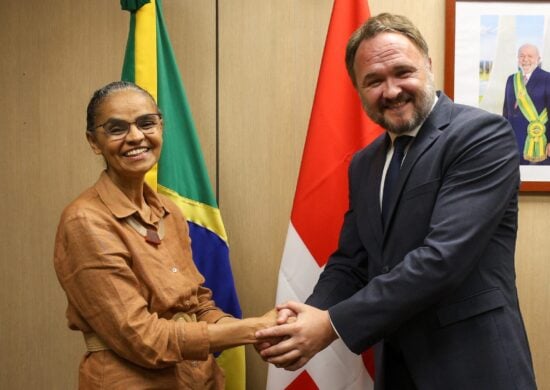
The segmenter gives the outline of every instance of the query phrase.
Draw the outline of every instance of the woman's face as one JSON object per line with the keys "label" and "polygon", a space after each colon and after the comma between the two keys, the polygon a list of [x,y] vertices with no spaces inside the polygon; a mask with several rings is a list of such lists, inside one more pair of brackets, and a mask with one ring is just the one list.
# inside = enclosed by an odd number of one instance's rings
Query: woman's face
{"label": "woman's face", "polygon": [[[152,99],[141,91],[133,89],[124,89],[110,93],[97,108],[95,126],[107,123],[107,125],[98,127],[92,132],[87,132],[87,138],[95,154],[102,154],[107,164],[107,172],[115,184],[123,186],[127,183],[143,180],[145,175],[155,164],[159,160],[162,144],[162,122],[145,134],[135,124],[136,119],[148,114],[158,114],[158,108]],[[104,129],[113,123],[131,123],[128,132],[124,137],[118,139],[106,133]]]}

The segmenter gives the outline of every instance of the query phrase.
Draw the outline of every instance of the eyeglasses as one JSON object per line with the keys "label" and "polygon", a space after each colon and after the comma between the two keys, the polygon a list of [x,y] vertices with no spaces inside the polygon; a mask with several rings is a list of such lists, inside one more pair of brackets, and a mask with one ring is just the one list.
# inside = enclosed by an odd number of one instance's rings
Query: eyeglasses
{"label": "eyeglasses", "polygon": [[135,124],[140,131],[145,134],[151,134],[158,130],[162,121],[162,115],[159,113],[153,113],[149,114],[146,114],[136,118],[134,122],[128,122],[124,120],[111,118],[104,123],[97,126],[88,131],[92,132],[100,127],[102,127],[106,135],[113,140],[118,140],[126,137],[129,132],[131,125]]}

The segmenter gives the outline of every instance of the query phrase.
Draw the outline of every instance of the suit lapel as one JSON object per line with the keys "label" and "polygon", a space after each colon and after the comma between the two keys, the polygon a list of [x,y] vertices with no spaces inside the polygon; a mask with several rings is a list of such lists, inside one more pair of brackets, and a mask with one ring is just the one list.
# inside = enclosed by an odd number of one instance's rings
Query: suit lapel
{"label": "suit lapel", "polygon": [[366,177],[363,182],[362,191],[364,192],[359,199],[372,199],[373,201],[366,202],[367,216],[366,220],[368,221],[374,234],[376,244],[377,243],[382,243],[383,237],[383,230],[380,205],[380,189],[382,173],[386,158],[386,147],[385,136],[384,138],[377,148],[371,166],[366,173]]}
{"label": "suit lapel", "polygon": [[403,189],[415,164],[419,158],[441,134],[441,130],[450,124],[450,118],[452,110],[452,101],[442,93],[440,93],[438,102],[420,129],[417,135],[408,150],[403,163],[396,189],[396,196],[393,197],[388,216],[388,222],[384,229],[384,235],[388,228],[392,223],[392,218],[397,204],[400,200]]}

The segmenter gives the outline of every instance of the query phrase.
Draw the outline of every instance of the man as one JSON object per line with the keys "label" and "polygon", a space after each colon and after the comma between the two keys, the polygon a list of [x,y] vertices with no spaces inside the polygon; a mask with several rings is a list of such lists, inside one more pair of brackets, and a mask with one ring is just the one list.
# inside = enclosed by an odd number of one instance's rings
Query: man
{"label": "man", "polygon": [[[420,33],[405,17],[382,14],[368,20],[349,40],[346,55],[347,70],[369,116],[388,131],[353,157],[349,171],[349,209],[345,216],[337,249],[331,257],[307,303],[289,302],[279,306],[281,325],[257,332],[266,342],[257,347],[265,360],[289,370],[297,370],[338,337],[356,354],[375,346],[375,389],[420,390],[536,389],[528,343],[518,304],[514,270],[514,256],[517,222],[517,196],[519,177],[517,147],[511,127],[504,118],[478,109],[455,104],[441,92],[435,93],[428,48]],[[392,156],[405,153],[396,185],[393,181],[397,159]],[[414,137],[403,150],[399,145],[398,136]],[[272,346],[270,340],[282,340]]]}
{"label": "man", "polygon": [[520,152],[520,164],[550,164],[550,145],[547,141],[546,127],[548,119],[548,111],[550,107],[550,74],[540,68],[541,59],[537,46],[530,44],[523,44],[518,51],[518,71],[507,78],[503,111],[503,116],[509,120],[515,132]]}

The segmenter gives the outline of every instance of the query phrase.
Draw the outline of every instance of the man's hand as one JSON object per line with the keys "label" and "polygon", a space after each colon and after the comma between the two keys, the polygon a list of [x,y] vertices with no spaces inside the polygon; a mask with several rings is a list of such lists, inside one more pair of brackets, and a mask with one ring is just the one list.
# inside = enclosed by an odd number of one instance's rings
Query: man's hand
{"label": "man's hand", "polygon": [[[287,323],[291,323],[296,321],[296,313],[291,310],[287,308],[277,310],[277,324],[280,325]],[[256,350],[261,356],[261,351],[270,347],[277,344],[287,337],[276,337],[274,338],[268,338],[270,339],[265,338],[261,340],[254,344]]]}
{"label": "man's hand", "polygon": [[[278,321],[289,320],[284,324],[258,331],[256,335],[260,345],[262,339],[267,340],[282,338],[277,344],[264,345],[265,348],[259,350],[261,355],[268,362],[280,367],[293,371],[302,367],[317,353],[325,348],[338,338],[333,328],[327,311],[320,310],[311,306],[296,302],[290,301],[285,304],[276,306],[279,311]],[[296,320],[293,321],[291,312],[296,313]]]}
{"label": "man's hand", "polygon": [[296,321],[297,313],[294,312],[288,308],[284,308],[281,306],[277,306],[278,311],[277,320],[277,324],[280,325],[287,323],[291,323],[295,321]]}

